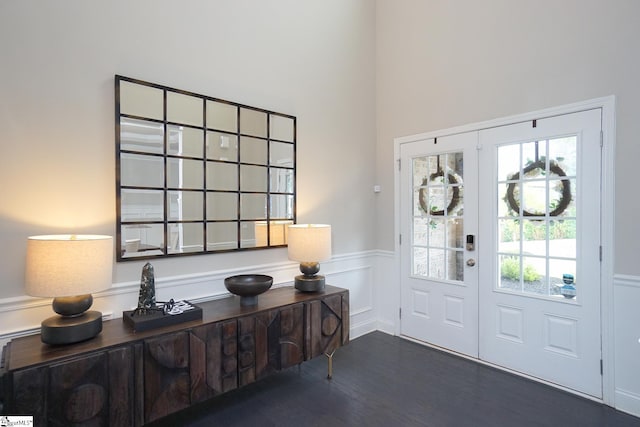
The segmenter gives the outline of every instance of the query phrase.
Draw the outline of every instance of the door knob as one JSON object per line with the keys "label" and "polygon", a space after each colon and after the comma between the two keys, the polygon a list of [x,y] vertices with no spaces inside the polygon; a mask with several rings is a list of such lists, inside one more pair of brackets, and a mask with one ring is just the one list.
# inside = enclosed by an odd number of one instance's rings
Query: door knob
{"label": "door knob", "polygon": [[471,258],[466,261],[467,266],[471,267],[475,266],[476,262],[473,258]]}

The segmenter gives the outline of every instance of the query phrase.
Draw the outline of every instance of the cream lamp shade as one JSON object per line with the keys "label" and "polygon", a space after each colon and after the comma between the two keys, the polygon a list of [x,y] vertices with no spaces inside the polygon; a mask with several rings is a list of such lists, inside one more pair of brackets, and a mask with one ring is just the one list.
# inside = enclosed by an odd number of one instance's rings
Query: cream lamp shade
{"label": "cream lamp shade", "polygon": [[294,285],[297,290],[304,292],[319,292],[324,290],[325,284],[325,280],[324,276],[318,275],[319,269],[319,261],[327,260],[331,258],[331,226],[323,224],[298,224],[289,226],[288,237],[288,255],[289,259],[300,262],[300,271],[304,274],[295,277]]}
{"label": "cream lamp shade", "polygon": [[112,283],[113,253],[113,242],[111,236],[93,235],[46,235],[29,237],[27,241],[26,273],[25,280],[26,291],[29,295],[41,297],[61,297],[88,294],[104,290],[110,288]]}
{"label": "cream lamp shade", "polygon": [[39,297],[53,297],[52,308],[58,315],[44,320],[41,325],[41,339],[44,343],[53,345],[70,344],[93,338],[102,331],[102,313],[95,311],[88,311],[94,301],[91,293],[111,288],[113,260],[113,240],[111,236],[95,235],[44,235],[29,237],[27,241],[25,284],[27,294]]}
{"label": "cream lamp shade", "polygon": [[288,255],[289,259],[300,262],[318,262],[327,260],[331,258],[331,226],[323,224],[298,224],[289,226],[288,237]]}

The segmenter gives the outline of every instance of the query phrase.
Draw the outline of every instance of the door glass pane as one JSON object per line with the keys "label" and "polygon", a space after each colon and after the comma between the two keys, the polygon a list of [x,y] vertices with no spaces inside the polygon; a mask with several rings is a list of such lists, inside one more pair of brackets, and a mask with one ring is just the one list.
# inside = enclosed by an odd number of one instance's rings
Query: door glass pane
{"label": "door glass pane", "polygon": [[517,291],[521,291],[521,276],[520,257],[515,255],[505,254],[498,256],[500,277],[498,285],[499,288],[507,289]]}
{"label": "door glass pane", "polygon": [[413,260],[412,264],[413,266],[412,273],[417,276],[428,276],[427,265],[427,249],[422,247],[413,247]]}
{"label": "door glass pane", "polygon": [[464,222],[462,216],[462,194],[464,189],[463,176],[463,160],[462,153],[448,153],[414,158],[412,163],[413,201],[413,228],[412,235],[413,255],[413,274],[434,279],[457,281],[463,281],[463,250]]}
{"label": "door glass pane", "polygon": [[520,221],[511,219],[498,219],[498,226],[499,233],[498,242],[498,251],[504,253],[519,253],[520,249]]}
{"label": "door glass pane", "polygon": [[413,233],[413,241],[414,245],[419,245],[426,246],[428,241],[429,219],[423,217],[414,218]]}
{"label": "door glass pane", "polygon": [[498,147],[498,157],[499,161],[498,166],[498,181],[504,181],[509,180],[514,171],[519,171],[520,167],[519,156],[520,158],[520,145],[516,144],[506,145]]}
{"label": "door glass pane", "polygon": [[445,244],[445,224],[444,219],[440,218],[431,218],[429,222],[428,233],[428,246],[435,247],[444,248]]}
{"label": "door glass pane", "polygon": [[576,258],[576,221],[572,219],[568,220],[563,220],[551,221],[549,225],[549,235],[550,239],[549,244],[549,256],[560,257]]}
{"label": "door glass pane", "polygon": [[548,294],[547,286],[546,259],[543,257],[522,257],[523,263],[522,267],[523,291],[529,293],[544,295]]}
{"label": "door glass pane", "polygon": [[462,281],[463,279],[464,264],[463,263],[463,251],[456,251],[452,250],[447,252],[447,279],[454,281]]}
{"label": "door glass pane", "polygon": [[577,144],[577,140],[575,136],[569,136],[571,137],[566,137],[549,140],[549,158],[558,162],[559,166],[563,169],[567,176],[572,177],[576,175]]}
{"label": "door glass pane", "polygon": [[456,218],[454,219],[449,219],[447,225],[447,247],[452,248],[463,248],[463,242],[464,226],[463,228],[464,223],[462,218]]}
{"label": "door glass pane", "polygon": [[523,220],[523,232],[524,236],[522,250],[523,248],[523,254],[527,254],[543,256],[546,256],[547,232],[548,227],[544,220]]}
{"label": "door glass pane", "polygon": [[575,275],[577,237],[576,233],[577,217],[575,198],[577,183],[577,162],[576,135],[507,145],[498,148],[498,202],[497,228],[498,232],[498,251],[497,256],[500,278],[496,284],[498,288],[525,293],[530,296],[541,296],[565,299],[560,290],[563,284],[563,274]]}

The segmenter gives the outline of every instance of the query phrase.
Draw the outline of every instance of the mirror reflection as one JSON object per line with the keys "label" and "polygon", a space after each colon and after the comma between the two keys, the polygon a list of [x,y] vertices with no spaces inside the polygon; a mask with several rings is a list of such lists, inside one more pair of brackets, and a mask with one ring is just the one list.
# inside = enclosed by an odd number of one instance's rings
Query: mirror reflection
{"label": "mirror reflection", "polygon": [[117,206],[117,260],[136,259],[279,246],[287,244],[286,226],[295,222],[295,159],[296,121],[295,117],[116,75],[116,84]]}
{"label": "mirror reflection", "polygon": [[203,148],[204,150],[203,137],[204,133],[202,129],[188,127],[175,125],[168,125],[167,128],[168,135],[167,154],[181,156],[203,158]]}
{"label": "mirror reflection", "polygon": [[172,122],[202,127],[203,123],[203,108],[204,100],[196,97],[170,91],[167,91],[167,121]]}
{"label": "mirror reflection", "polygon": [[212,160],[229,161],[235,162],[238,158],[238,142],[237,135],[225,133],[208,131],[207,134],[207,141],[206,148],[207,158]]}
{"label": "mirror reflection", "polygon": [[240,108],[240,134],[266,138],[267,136],[267,114],[264,112],[246,108]]}

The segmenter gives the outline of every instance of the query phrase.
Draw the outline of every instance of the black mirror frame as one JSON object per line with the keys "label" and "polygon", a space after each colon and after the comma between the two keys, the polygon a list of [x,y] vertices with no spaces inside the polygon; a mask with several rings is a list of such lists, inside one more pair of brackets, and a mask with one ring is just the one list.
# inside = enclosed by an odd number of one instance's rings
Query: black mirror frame
{"label": "black mirror frame", "polygon": [[[296,117],[289,115],[177,89],[115,74],[116,202],[116,260],[119,262],[201,254],[206,254],[285,247],[287,243],[272,242],[271,226],[267,227],[266,246],[242,246],[242,224],[264,222],[270,224],[277,222],[296,223],[297,210],[296,179],[296,152],[297,124]],[[168,136],[167,127],[176,125],[183,126],[183,123],[171,122],[167,120],[167,96],[169,92],[195,97],[203,100],[203,126],[187,126],[202,131],[205,145],[207,132],[219,132],[219,129],[207,127],[206,101],[211,101],[236,107],[237,116],[235,132],[223,131],[238,138],[237,159],[225,163],[237,165],[237,189],[233,191],[207,189],[206,178],[202,189],[188,189],[189,192],[202,192],[203,213],[202,219],[182,221],[169,219],[167,204],[169,191],[183,191],[183,188],[172,188],[167,185],[167,158],[184,158],[177,155],[168,154]],[[121,113],[121,82],[127,82],[161,90],[163,94],[163,120]],[[142,152],[121,148],[121,122],[123,118],[153,122],[163,127],[163,153]],[[152,156],[161,159],[164,165],[163,187],[152,187],[125,185],[121,182],[122,154]],[[162,191],[163,201],[163,218],[146,221],[127,221],[122,219],[122,190],[145,190]],[[123,237],[123,228],[128,226],[147,227],[163,227],[163,241],[162,246],[150,248],[151,250],[136,252],[134,256],[125,256],[125,247]],[[168,247],[169,243],[169,225],[184,223],[202,224],[202,250],[183,252],[170,252]],[[222,193],[237,193],[237,217],[233,220],[208,220],[206,197],[208,193]],[[207,236],[207,226],[219,222],[236,225],[236,248],[208,249]],[[241,165],[267,167],[266,192],[242,191],[240,180]],[[240,156],[240,147],[242,136],[266,141],[267,151],[267,165],[242,162]],[[240,109],[247,109],[266,114],[267,122],[266,137],[241,133]],[[266,201],[266,218],[247,218],[242,215],[240,199],[243,194],[264,194]],[[276,116],[292,120],[293,130],[292,141],[288,141],[271,138],[271,116]],[[282,144],[292,144],[292,166],[272,165],[270,154],[271,142]],[[292,197],[292,215],[288,217],[271,217],[271,196],[284,196]],[[280,169],[293,176],[292,192],[271,191],[271,172]],[[202,158],[195,158],[203,163],[205,177],[207,164],[224,161],[208,159],[204,147]],[[194,159],[188,156],[184,159]]]}

